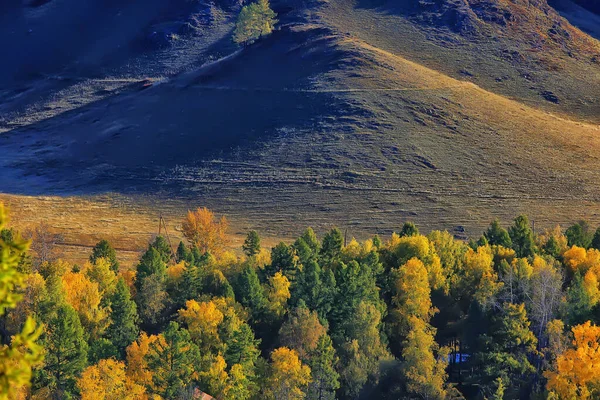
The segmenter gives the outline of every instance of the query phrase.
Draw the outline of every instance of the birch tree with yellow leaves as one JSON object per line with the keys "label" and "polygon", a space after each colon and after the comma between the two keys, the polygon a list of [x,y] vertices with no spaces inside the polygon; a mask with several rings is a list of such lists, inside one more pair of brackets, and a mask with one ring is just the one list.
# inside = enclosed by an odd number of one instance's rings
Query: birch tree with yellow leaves
{"label": "birch tree with yellow leaves", "polygon": [[[21,331],[12,337],[10,343],[2,345],[0,349],[0,400],[12,398],[23,387],[29,386],[32,374],[32,368],[43,360],[42,348],[37,341],[42,332],[41,327],[36,324],[30,316],[25,322]],[[16,269],[21,255],[27,251],[28,243],[17,238],[8,243],[0,239],[0,315],[4,315],[7,309],[15,308],[22,298],[18,290],[23,288],[25,281],[25,276]],[[7,216],[3,204],[0,202],[0,231],[7,224]]]}

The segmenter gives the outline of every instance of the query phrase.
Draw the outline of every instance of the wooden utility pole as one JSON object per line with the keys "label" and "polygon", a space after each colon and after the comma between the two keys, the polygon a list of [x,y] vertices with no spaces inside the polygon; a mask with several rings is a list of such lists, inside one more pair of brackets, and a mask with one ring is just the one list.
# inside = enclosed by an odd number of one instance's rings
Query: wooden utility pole
{"label": "wooden utility pole", "polygon": [[162,228],[164,227],[165,235],[167,239],[169,246],[171,249],[171,257],[176,260],[176,254],[169,236],[167,229],[166,222],[161,213],[160,215],[159,213],[159,224],[158,235],[160,236],[162,232]]}

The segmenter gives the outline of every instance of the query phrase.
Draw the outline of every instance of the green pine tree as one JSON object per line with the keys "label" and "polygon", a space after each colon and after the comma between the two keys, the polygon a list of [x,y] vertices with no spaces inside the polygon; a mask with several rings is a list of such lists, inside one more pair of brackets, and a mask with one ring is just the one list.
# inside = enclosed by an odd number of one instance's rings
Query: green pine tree
{"label": "green pine tree", "polygon": [[224,357],[228,365],[239,364],[243,366],[246,373],[253,370],[256,362],[260,354],[258,347],[261,343],[261,339],[255,339],[254,333],[248,324],[244,323],[233,334],[227,345]]}
{"label": "green pine tree", "polygon": [[510,248],[512,246],[512,242],[508,231],[501,227],[498,219],[495,219],[490,225],[488,229],[484,234],[485,237],[490,245],[497,245],[502,246],[506,248]]}
{"label": "green pine tree", "polygon": [[597,228],[593,236],[591,243],[591,247],[595,249],[600,250],[600,227],[598,228]]}
{"label": "green pine tree", "polygon": [[533,256],[536,250],[533,233],[527,216],[521,215],[514,220],[514,225],[509,228],[509,233],[512,243],[512,247],[515,251],[518,257],[528,257]]}
{"label": "green pine tree", "polygon": [[488,239],[487,239],[485,235],[482,235],[478,240],[476,243],[477,248],[479,247],[483,247],[489,245]]}
{"label": "green pine tree", "polygon": [[111,323],[106,332],[106,336],[118,350],[122,358],[125,354],[125,348],[131,344],[137,337],[139,332],[137,307],[131,296],[129,289],[123,278],[120,278],[117,283],[115,292],[110,299],[112,312],[111,313]]}
{"label": "green pine tree", "polygon": [[342,232],[338,228],[334,228],[328,233],[324,236],[321,249],[320,250],[320,263],[323,268],[339,260],[344,241]]}
{"label": "green pine tree", "polygon": [[197,370],[201,362],[200,352],[197,345],[192,342],[189,332],[185,329],[180,329],[179,324],[175,322],[171,322],[163,333],[164,342],[158,341],[153,343],[147,355],[148,365],[153,372],[152,377],[155,389],[150,391],[168,399],[179,398],[187,387],[193,384],[192,378]]}
{"label": "green pine tree", "polygon": [[187,246],[182,242],[184,241],[180,241],[176,252],[177,262],[183,262],[183,261],[191,263],[191,252]]}
{"label": "green pine tree", "polygon": [[536,354],[537,339],[531,330],[524,304],[504,303],[500,312],[495,311],[491,317],[489,327],[483,326],[487,331],[479,336],[476,342],[477,344],[469,361],[474,372],[469,379],[478,384],[488,393],[493,393],[498,387],[497,378],[501,378],[506,391],[505,396],[509,398],[518,398],[521,389],[530,385],[536,370],[532,362],[535,360]]}
{"label": "green pine tree", "polygon": [[313,255],[317,255],[319,251],[320,245],[319,241],[313,229],[309,227],[303,233],[300,238],[301,239],[309,246],[312,251]]}
{"label": "green pine tree", "polygon": [[159,251],[158,252],[152,245],[144,254],[140,260],[136,270],[136,288],[139,292],[144,279],[152,275],[156,275],[160,279],[164,279],[166,276],[166,265]]}
{"label": "green pine tree", "polygon": [[260,252],[260,238],[258,234],[255,230],[251,230],[248,234],[243,245],[243,250],[247,257],[252,257],[256,255]]}
{"label": "green pine tree", "polygon": [[590,226],[584,221],[580,221],[575,224],[571,226],[565,231],[565,235],[567,238],[569,246],[576,246],[585,248],[589,248],[592,241],[592,237],[588,231]]}
{"label": "green pine tree", "polygon": [[308,394],[308,399],[329,400],[333,400],[336,398],[335,394],[336,390],[340,388],[339,375],[336,370],[338,359],[331,339],[326,333],[320,337],[316,347],[309,355],[308,364],[311,369],[312,381],[309,385]]}
{"label": "green pine tree", "polygon": [[593,305],[589,295],[584,286],[584,282],[583,278],[579,272],[576,272],[567,291],[567,300],[565,313],[566,321],[572,326],[584,323],[584,322],[592,319],[592,315]]}
{"label": "green pine tree", "polygon": [[306,242],[303,238],[299,238],[293,243],[293,248],[295,252],[298,257],[299,261],[302,265],[305,265],[311,261],[311,260],[316,259],[316,255],[313,250]]}
{"label": "green pine tree", "polygon": [[253,316],[257,317],[262,314],[267,305],[267,301],[265,295],[264,290],[260,283],[258,276],[256,273],[255,269],[250,266],[246,266],[237,279],[236,290],[236,297],[241,304],[252,310]]}
{"label": "green pine tree", "polygon": [[57,398],[67,398],[75,393],[75,387],[76,379],[87,365],[88,345],[84,337],[84,331],[76,311],[69,305],[63,304],[57,308],[55,316],[47,323],[47,328],[43,343],[46,352],[44,370],[39,372],[39,382],[37,386],[48,386]]}
{"label": "green pine tree", "polygon": [[164,263],[168,263],[171,258],[172,254],[172,249],[165,237],[159,235],[155,238],[154,242],[150,244],[150,248],[154,248],[160,255]]}
{"label": "green pine tree", "polygon": [[558,258],[561,250],[559,244],[557,240],[554,236],[550,236],[550,237],[544,245],[543,247],[543,251],[547,254],[555,258]]}
{"label": "green pine tree", "polygon": [[292,289],[292,298],[291,303],[297,305],[301,300],[305,303],[309,309],[318,311],[321,316],[321,306],[323,301],[322,294],[323,290],[322,286],[321,277],[322,271],[315,259],[310,259],[304,266],[304,267],[297,277],[296,285]]}
{"label": "green pine tree", "polygon": [[173,293],[170,293],[174,300],[176,305],[180,308],[185,306],[185,301],[198,298],[204,292],[205,277],[207,273],[206,269],[191,264],[184,272],[180,284],[175,289]]}
{"label": "green pine tree", "polygon": [[281,242],[273,248],[271,252],[271,265],[265,268],[266,272],[269,276],[273,276],[276,272],[280,272],[287,277],[290,282],[294,283],[298,267],[293,247],[289,246],[282,242]]}
{"label": "green pine tree", "polygon": [[402,237],[411,236],[415,236],[419,235],[419,231],[417,227],[414,223],[410,222],[405,222],[407,223],[404,223],[402,228],[400,232],[400,236]]}
{"label": "green pine tree", "polygon": [[113,343],[109,340],[105,338],[99,338],[91,341],[88,352],[88,361],[90,365],[97,364],[100,360],[105,359],[116,358],[120,357],[119,351]]}
{"label": "green pine tree", "polygon": [[95,264],[97,259],[104,258],[109,261],[111,270],[118,274],[119,269],[119,264],[117,258],[115,249],[113,248],[107,240],[102,240],[95,245],[89,258],[91,264]]}

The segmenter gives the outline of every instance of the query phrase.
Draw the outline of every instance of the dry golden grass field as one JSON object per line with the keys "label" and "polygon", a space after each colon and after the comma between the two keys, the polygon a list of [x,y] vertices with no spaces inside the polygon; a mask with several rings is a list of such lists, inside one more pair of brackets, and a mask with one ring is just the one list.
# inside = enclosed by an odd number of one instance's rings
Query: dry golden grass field
{"label": "dry golden grass field", "polygon": [[[106,195],[90,197],[22,196],[0,194],[0,201],[6,205],[9,211],[10,222],[9,226],[21,231],[36,227],[43,221],[47,223],[53,233],[60,234],[63,239],[57,249],[62,258],[70,262],[82,264],[88,259],[92,248],[100,239],[107,239],[116,247],[118,259],[124,268],[134,267],[139,258],[150,242],[158,233],[159,217],[162,213],[170,239],[175,248],[183,238],[180,228],[185,211],[167,203],[156,204],[149,200],[136,201],[117,195]],[[241,246],[245,237],[245,227],[238,221],[231,221],[229,246],[232,250],[241,253]],[[276,238],[262,237],[263,245],[269,247],[276,244]]]}

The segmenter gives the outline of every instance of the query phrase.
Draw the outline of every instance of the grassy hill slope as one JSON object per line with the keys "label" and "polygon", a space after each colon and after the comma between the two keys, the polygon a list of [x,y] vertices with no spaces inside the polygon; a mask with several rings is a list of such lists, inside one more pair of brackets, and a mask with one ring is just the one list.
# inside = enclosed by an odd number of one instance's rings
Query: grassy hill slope
{"label": "grassy hill slope", "polygon": [[[599,110],[600,68],[593,60],[596,42],[579,31],[568,49],[558,42],[547,43],[547,53],[528,52],[529,41],[484,21],[476,33],[457,32],[432,20],[423,22],[419,13],[395,10],[386,5],[361,4],[346,0],[332,0],[321,5],[274,3],[282,21],[280,30],[265,40],[213,64],[171,77],[146,89],[132,88],[36,123],[14,129],[2,136],[0,168],[8,173],[0,184],[1,192],[71,195],[118,192],[156,213],[165,208],[172,216],[196,205],[207,205],[270,236],[289,237],[310,224],[322,230],[336,223],[358,237],[382,228],[383,234],[397,228],[408,218],[427,228],[443,228],[477,235],[493,216],[507,220],[524,211],[545,227],[583,217],[600,224],[597,212],[600,144]],[[498,41],[488,38],[498,28]]]}

